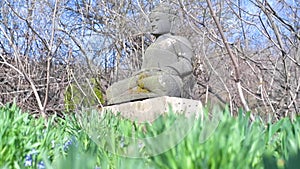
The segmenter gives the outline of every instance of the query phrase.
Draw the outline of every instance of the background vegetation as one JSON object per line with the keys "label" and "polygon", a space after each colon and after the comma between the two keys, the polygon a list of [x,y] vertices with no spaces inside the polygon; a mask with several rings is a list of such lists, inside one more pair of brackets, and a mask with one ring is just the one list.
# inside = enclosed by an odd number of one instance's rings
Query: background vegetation
{"label": "background vegetation", "polygon": [[[0,5],[0,105],[11,103],[15,100],[19,106],[33,113],[45,116],[65,110],[64,99],[65,90],[70,83],[77,86],[86,85],[86,79],[97,79],[100,90],[103,94],[105,101],[105,89],[113,82],[129,76],[140,68],[144,52],[154,39],[149,33],[148,13],[161,1],[155,0],[119,0],[92,1],[82,0],[46,0],[36,1],[2,0]],[[235,0],[184,0],[169,0],[171,6],[178,11],[178,22],[175,28],[177,34],[187,37],[192,42],[195,54],[194,63],[194,74],[198,80],[191,97],[195,99],[199,99],[205,103],[209,100],[216,102],[229,103],[231,115],[236,115],[240,106],[265,118],[270,114],[276,119],[287,116],[295,117],[299,110],[300,71],[299,48],[299,27],[300,14],[298,1],[254,0],[249,1]]]}

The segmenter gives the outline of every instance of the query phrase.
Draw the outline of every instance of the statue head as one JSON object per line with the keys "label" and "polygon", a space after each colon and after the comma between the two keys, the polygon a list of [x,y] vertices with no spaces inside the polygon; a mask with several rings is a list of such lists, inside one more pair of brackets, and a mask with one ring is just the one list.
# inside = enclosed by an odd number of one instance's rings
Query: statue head
{"label": "statue head", "polygon": [[173,22],[176,16],[176,14],[174,10],[170,8],[169,4],[163,3],[153,9],[149,17],[151,25],[151,33],[156,36],[157,36],[168,33],[172,33],[172,30],[171,30]]}

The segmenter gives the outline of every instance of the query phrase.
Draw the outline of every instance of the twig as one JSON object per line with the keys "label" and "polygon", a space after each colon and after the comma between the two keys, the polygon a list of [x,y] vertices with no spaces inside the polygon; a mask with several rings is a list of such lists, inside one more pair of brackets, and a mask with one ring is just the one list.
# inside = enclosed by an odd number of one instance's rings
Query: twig
{"label": "twig", "polygon": [[58,0],[56,0],[55,3],[54,11],[53,12],[52,25],[51,40],[50,38],[49,52],[47,58],[47,66],[46,83],[46,88],[44,101],[43,106],[45,108],[47,106],[48,98],[50,87],[50,73],[52,58],[52,50],[54,38],[55,26],[55,22],[57,7]]}
{"label": "twig", "polygon": [[[16,68],[15,69],[13,65],[12,68],[25,77],[25,78],[29,83],[34,93],[37,103],[39,107],[39,110],[42,116],[45,117],[46,117],[45,110],[42,104],[41,99],[39,95],[36,87],[33,80],[24,72],[24,67],[20,61],[18,61],[20,66],[22,70],[20,70]],[[20,57],[19,51],[15,44],[13,42],[11,38],[6,34],[5,30],[1,27],[0,28],[2,32],[9,42],[12,47],[13,48],[15,57],[18,58]]]}
{"label": "twig", "polygon": [[[210,0],[206,0],[207,3],[211,14],[213,19],[215,22],[221,36],[222,40],[229,55],[233,65],[235,73],[235,80],[236,86],[238,90],[238,93],[244,108],[246,111],[250,111],[250,110],[244,96],[240,80],[240,73],[238,64],[236,56],[233,54],[231,49],[227,41],[221,26],[218,19],[217,18],[212,6],[212,4]],[[254,120],[254,117],[251,113],[250,116],[251,120]]]}

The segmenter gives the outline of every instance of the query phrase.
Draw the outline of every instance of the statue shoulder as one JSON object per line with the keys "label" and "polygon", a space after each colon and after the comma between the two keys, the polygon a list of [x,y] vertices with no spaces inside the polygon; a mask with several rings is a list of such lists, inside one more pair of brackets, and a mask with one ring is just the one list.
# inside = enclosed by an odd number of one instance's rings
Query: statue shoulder
{"label": "statue shoulder", "polygon": [[177,36],[173,35],[172,38],[176,39],[176,41],[177,41],[182,44],[183,44],[189,48],[192,49],[192,45],[190,41],[185,37],[181,36]]}

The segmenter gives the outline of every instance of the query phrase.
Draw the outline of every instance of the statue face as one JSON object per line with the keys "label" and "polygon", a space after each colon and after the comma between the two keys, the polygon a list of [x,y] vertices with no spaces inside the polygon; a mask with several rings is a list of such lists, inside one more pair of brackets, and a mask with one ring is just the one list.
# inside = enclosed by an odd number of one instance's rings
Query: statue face
{"label": "statue face", "polygon": [[152,13],[150,16],[151,29],[152,31],[151,33],[154,35],[160,35],[168,33],[170,33],[171,25],[168,14],[158,13]]}

